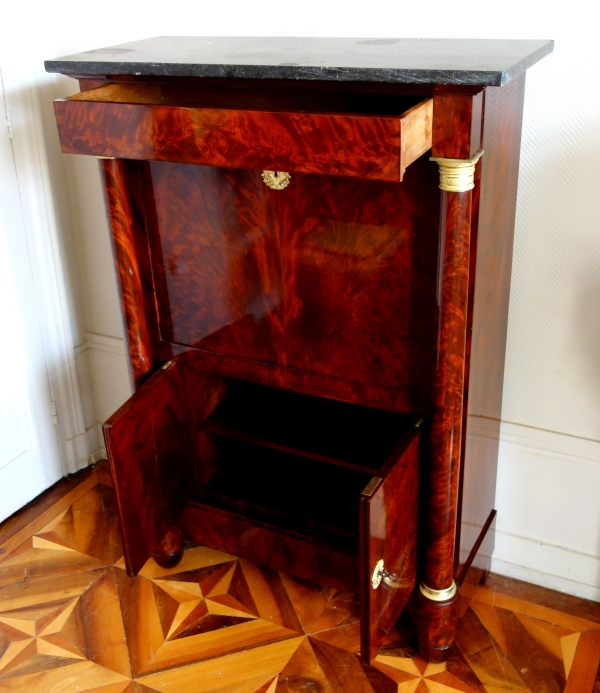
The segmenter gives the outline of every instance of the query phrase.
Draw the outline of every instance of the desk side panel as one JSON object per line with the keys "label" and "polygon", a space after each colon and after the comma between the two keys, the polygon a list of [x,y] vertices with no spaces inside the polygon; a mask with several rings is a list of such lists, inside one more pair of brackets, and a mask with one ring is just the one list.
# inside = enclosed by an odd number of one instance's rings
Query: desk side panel
{"label": "desk side panel", "polygon": [[[473,240],[476,258],[466,415],[466,431],[463,448],[462,518],[459,527],[457,562],[465,561],[495,503],[496,481],[511,273],[525,80],[524,75],[504,87],[489,87],[485,93],[482,168],[477,233]],[[494,545],[493,525],[480,550],[475,565],[487,569]]]}

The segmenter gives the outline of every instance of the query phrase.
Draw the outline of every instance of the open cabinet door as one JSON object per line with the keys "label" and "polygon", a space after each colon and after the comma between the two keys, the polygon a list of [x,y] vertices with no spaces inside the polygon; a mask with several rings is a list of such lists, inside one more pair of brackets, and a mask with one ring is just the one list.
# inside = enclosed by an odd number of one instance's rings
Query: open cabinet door
{"label": "open cabinet door", "polygon": [[361,584],[362,607],[361,648],[363,662],[370,665],[377,655],[387,633],[391,630],[411,595],[416,583],[419,447],[419,429],[415,427],[385,466],[380,477],[374,477],[364,490],[360,500]]}
{"label": "open cabinet door", "polygon": [[189,447],[184,405],[182,367],[178,361],[169,361],[149,379],[106,423],[103,428],[116,495],[127,572],[131,577],[140,570],[171,526],[177,522],[178,513],[183,509],[190,488],[187,482]]}

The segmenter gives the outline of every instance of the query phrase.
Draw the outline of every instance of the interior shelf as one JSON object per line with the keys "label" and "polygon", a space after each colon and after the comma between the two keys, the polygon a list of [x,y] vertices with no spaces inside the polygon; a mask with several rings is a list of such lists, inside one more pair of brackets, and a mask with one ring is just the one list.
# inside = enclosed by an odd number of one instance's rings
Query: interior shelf
{"label": "interior shelf", "polygon": [[371,474],[381,469],[412,425],[412,417],[404,415],[262,385],[235,380],[226,398],[202,425],[203,430],[222,436]]}
{"label": "interior shelf", "polygon": [[380,471],[412,426],[412,417],[251,383],[232,380],[226,397],[202,425],[202,432],[213,435],[211,469],[216,470],[195,501],[238,517],[299,534],[354,552],[358,551],[359,524],[358,519],[360,495],[371,479]]}
{"label": "interior shelf", "polygon": [[373,474],[333,466],[314,460],[229,438],[216,437],[216,459],[219,469],[200,495],[194,501],[278,528],[299,533],[315,539],[353,550],[358,548],[358,498]]}
{"label": "interior shelf", "polygon": [[230,87],[203,84],[201,89],[180,84],[155,84],[122,82],[108,85],[74,95],[70,100],[118,103],[143,104],[177,107],[216,109],[230,109],[254,111],[280,111],[300,113],[329,113],[371,115],[392,115],[400,117],[403,113],[424,100],[421,95],[369,93],[367,99],[361,91],[314,92],[302,88],[301,83],[290,86],[280,85],[276,94],[268,87],[253,84],[250,89],[238,84],[233,95]]}

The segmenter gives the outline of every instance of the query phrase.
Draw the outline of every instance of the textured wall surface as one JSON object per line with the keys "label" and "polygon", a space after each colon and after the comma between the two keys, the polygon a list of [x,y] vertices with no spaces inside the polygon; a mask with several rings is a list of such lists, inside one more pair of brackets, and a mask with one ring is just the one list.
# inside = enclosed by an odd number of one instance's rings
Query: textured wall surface
{"label": "textured wall surface", "polygon": [[[8,68],[19,70],[26,62],[40,67],[42,59],[156,35],[255,35],[546,38],[556,39],[555,53],[528,72],[511,299],[498,492],[498,538],[493,566],[497,571],[600,600],[600,411],[600,90],[597,81],[597,25],[591,1],[556,2],[465,0],[411,3],[383,0],[334,2],[330,0],[277,3],[268,0],[174,1],[167,3],[150,0],[141,7],[132,0],[105,0],[100,11],[97,2],[57,0],[53,3],[15,2],[4,15],[2,44]],[[80,348],[82,369],[92,368],[84,379],[95,384],[93,401],[97,420],[129,392],[120,344],[122,333],[96,163],[80,157],[56,155],[55,133],[49,101],[77,89],[71,79],[47,76],[40,70],[38,75],[53,167],[66,167],[66,184],[58,193],[70,201],[73,234],[64,236],[76,251],[84,303],[74,299],[74,318],[80,334],[89,336]]]}
{"label": "textured wall surface", "polygon": [[587,438],[600,439],[600,90],[592,72],[600,63],[600,57],[589,42],[569,37],[557,40],[556,53],[529,76],[526,98],[510,311],[509,338],[503,416],[506,420]]}

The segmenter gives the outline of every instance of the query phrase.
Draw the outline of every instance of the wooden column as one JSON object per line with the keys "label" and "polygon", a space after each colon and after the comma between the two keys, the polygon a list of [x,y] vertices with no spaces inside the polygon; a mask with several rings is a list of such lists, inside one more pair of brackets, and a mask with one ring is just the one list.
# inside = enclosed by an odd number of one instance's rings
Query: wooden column
{"label": "wooden column", "polygon": [[461,451],[468,300],[472,190],[474,186],[475,166],[482,152],[471,159],[461,160],[433,157],[440,167],[440,187],[442,191],[443,237],[439,309],[438,358],[436,366],[434,393],[434,409],[431,427],[429,472],[428,477],[426,527],[427,531],[424,561],[423,579],[419,588],[420,601],[419,642],[422,653],[432,661],[443,660],[454,641],[457,621],[457,587],[454,581],[454,565],[457,504]]}
{"label": "wooden column", "polygon": [[99,157],[102,172],[116,268],[130,356],[128,360],[132,380],[136,390],[157,367],[156,358],[158,334],[150,275],[150,260],[144,218],[138,167],[140,163],[121,159]]}

